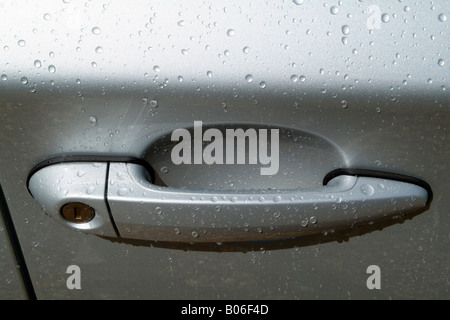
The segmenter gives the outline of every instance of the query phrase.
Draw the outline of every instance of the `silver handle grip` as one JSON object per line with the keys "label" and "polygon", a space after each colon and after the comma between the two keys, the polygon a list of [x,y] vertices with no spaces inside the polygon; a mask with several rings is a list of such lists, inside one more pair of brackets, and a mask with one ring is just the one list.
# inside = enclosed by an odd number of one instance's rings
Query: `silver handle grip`
{"label": "silver handle grip", "polygon": [[[330,180],[327,185],[316,189],[270,190],[256,190],[243,192],[227,191],[184,190],[157,186],[149,182],[146,169],[138,164],[119,162],[88,163],[84,162],[70,162],[50,165],[39,170],[30,177],[28,186],[32,195],[40,204],[46,213],[67,227],[80,231],[110,237],[177,242],[228,242],[276,239],[314,234],[339,229],[349,229],[358,224],[375,223],[380,220],[393,218],[427,206],[428,191],[415,184],[393,180],[361,176],[341,175]],[[90,218],[93,209],[96,213]]]}

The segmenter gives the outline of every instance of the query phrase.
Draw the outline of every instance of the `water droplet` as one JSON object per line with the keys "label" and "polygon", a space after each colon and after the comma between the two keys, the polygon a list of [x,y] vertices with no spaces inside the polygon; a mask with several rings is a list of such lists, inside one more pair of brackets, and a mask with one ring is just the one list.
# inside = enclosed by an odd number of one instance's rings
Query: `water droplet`
{"label": "water droplet", "polygon": [[117,192],[117,193],[119,196],[123,196],[128,193],[128,189],[125,187],[120,188]]}
{"label": "water droplet", "polygon": [[338,7],[334,6],[333,5],[330,9],[330,13],[334,15],[336,15],[339,11]]}
{"label": "water droplet", "polygon": [[180,75],[179,77],[178,75],[178,81],[181,82],[185,79]]}
{"label": "water droplet", "polygon": [[245,54],[249,53],[250,49],[250,48],[246,46],[246,47],[243,48],[243,53]]}
{"label": "water droplet", "polygon": [[197,238],[199,236],[198,232],[194,231],[191,233],[194,238]]}
{"label": "water droplet", "polygon": [[154,100],[151,100],[149,104],[150,106],[150,107],[154,108],[158,107],[158,101]]}
{"label": "water droplet", "polygon": [[166,166],[164,166],[160,168],[160,172],[164,173],[168,173],[169,171],[168,167]]}
{"label": "water droplet", "polygon": [[79,177],[83,177],[86,173],[85,171],[81,170],[80,169],[77,173],[78,178]]}
{"label": "water droplet", "polygon": [[101,29],[99,27],[96,27],[92,28],[92,33],[95,35],[99,35],[101,33]]}
{"label": "water droplet", "polygon": [[343,36],[341,40],[344,45],[347,45],[348,43],[348,38],[345,36]]}
{"label": "water droplet", "polygon": [[49,13],[45,13],[43,16],[44,20],[49,21],[51,20],[51,15]]}
{"label": "water droplet", "polygon": [[350,27],[347,25],[343,25],[341,28],[341,30],[344,35],[348,35],[350,31]]}
{"label": "water droplet", "polygon": [[211,71],[207,71],[207,76],[210,78],[212,78],[213,74]]}
{"label": "water droplet", "polygon": [[268,84],[264,81],[262,81],[261,83],[260,81],[260,86],[261,88],[265,88],[267,85]]}
{"label": "water droplet", "polygon": [[374,189],[371,185],[366,184],[362,184],[364,185],[361,185],[360,189],[363,194],[369,196],[373,195],[375,190]]}
{"label": "water droplet", "polygon": [[282,200],[281,196],[275,196],[273,199],[274,202],[280,202]]}
{"label": "water droplet", "polygon": [[26,77],[22,77],[21,79],[21,83],[25,85],[26,84],[28,83],[28,79]]}
{"label": "water droplet", "polygon": [[97,63],[96,62],[92,62],[91,65],[94,69],[95,68],[97,67]]}
{"label": "water droplet", "polygon": [[295,83],[297,83],[299,81],[299,77],[297,75],[293,74],[290,78],[291,81]]}
{"label": "water droplet", "polygon": [[222,102],[222,104],[221,105],[225,112],[227,112],[227,103],[226,102]]}
{"label": "water droplet", "polygon": [[273,215],[276,219],[280,217],[280,212],[274,212]]}
{"label": "water droplet", "polygon": [[302,77],[301,75],[299,79],[302,83],[303,82],[306,80],[306,77],[302,75]]}
{"label": "water droplet", "polygon": [[181,20],[177,22],[177,25],[180,26],[185,26],[185,21],[183,20]]}
{"label": "water droplet", "polygon": [[97,189],[93,186],[89,186],[86,190],[86,194],[93,194],[95,191]]}
{"label": "water droplet", "polygon": [[385,13],[381,15],[381,18],[382,22],[387,23],[390,19],[390,18],[389,14]]}
{"label": "water droplet", "polygon": [[157,214],[161,214],[163,211],[161,207],[156,207],[155,210]]}
{"label": "water droplet", "polygon": [[293,0],[293,3],[297,5],[299,5],[303,4],[304,0]]}
{"label": "water droplet", "polygon": [[41,61],[40,60],[36,60],[34,61],[34,65],[36,68],[40,68],[41,66]]}
{"label": "water droplet", "polygon": [[443,13],[439,14],[438,17],[439,21],[443,22],[447,20],[447,18],[445,14]]}
{"label": "water droplet", "polygon": [[235,31],[232,29],[228,29],[227,31],[227,35],[231,37],[235,35]]}
{"label": "water droplet", "polygon": [[341,107],[345,109],[348,107],[348,102],[346,100],[342,100],[341,103]]}
{"label": "water droplet", "polygon": [[6,74],[2,74],[1,76],[1,80],[6,81],[8,77],[7,76]]}
{"label": "water droplet", "polygon": [[438,61],[438,65],[440,66],[444,66],[445,62],[443,59],[439,59]]}
{"label": "water droplet", "polygon": [[375,165],[378,167],[380,167],[382,164],[383,163],[379,160],[375,160]]}
{"label": "water droplet", "polygon": [[101,46],[97,46],[95,49],[95,51],[97,54],[101,54],[103,52],[103,48]]}
{"label": "water droplet", "polygon": [[20,40],[19,39],[18,44],[20,47],[24,47],[26,45],[26,41],[24,40]]}
{"label": "water droplet", "polygon": [[317,218],[314,216],[313,215],[310,219],[310,221],[312,224],[316,224],[317,222]]}
{"label": "water droplet", "polygon": [[154,71],[156,72],[160,72],[160,67],[157,65],[156,64],[153,68]]}
{"label": "water droplet", "polygon": [[56,69],[54,65],[49,65],[48,70],[50,73],[55,73],[56,71]]}
{"label": "water droplet", "polygon": [[253,76],[251,74],[247,74],[245,78],[248,83],[251,83],[253,80]]}
{"label": "water droplet", "polygon": [[98,124],[97,119],[95,116],[91,116],[89,119],[91,125],[96,125]]}

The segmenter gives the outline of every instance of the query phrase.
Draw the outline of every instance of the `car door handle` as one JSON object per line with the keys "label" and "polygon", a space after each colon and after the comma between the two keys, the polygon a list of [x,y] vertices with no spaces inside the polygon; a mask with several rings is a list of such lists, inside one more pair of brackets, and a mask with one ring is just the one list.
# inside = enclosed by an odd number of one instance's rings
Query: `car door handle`
{"label": "car door handle", "polygon": [[[140,164],[114,161],[97,163],[75,162],[54,164],[35,171],[29,179],[28,187],[32,195],[41,205],[46,213],[72,229],[104,236],[132,239],[178,242],[229,242],[277,239],[315,234],[329,230],[350,229],[359,224],[376,223],[380,220],[391,219],[425,207],[429,196],[426,189],[413,183],[382,178],[347,175],[340,175],[333,178],[323,187],[311,189],[233,191],[215,191],[175,189],[152,184],[147,170]],[[94,214],[90,220],[76,220],[83,205]],[[62,209],[67,204],[75,211],[72,218],[65,217]]]}

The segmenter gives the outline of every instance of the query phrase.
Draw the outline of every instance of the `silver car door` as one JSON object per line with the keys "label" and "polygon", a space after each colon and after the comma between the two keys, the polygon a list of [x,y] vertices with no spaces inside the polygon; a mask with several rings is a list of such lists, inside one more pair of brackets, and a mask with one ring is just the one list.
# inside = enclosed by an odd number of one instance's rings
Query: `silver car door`
{"label": "silver car door", "polygon": [[[314,1],[269,1],[263,2],[172,1],[83,2],[73,1],[1,2],[2,26],[0,33],[0,180],[37,299],[449,299],[449,231],[448,165],[449,155],[448,2],[412,3],[385,1],[320,2]],[[228,129],[279,129],[279,168],[275,175],[260,175],[261,164],[175,164],[171,155],[177,141],[170,140],[177,128],[193,133],[196,121],[223,134]],[[64,200],[91,204],[105,223],[85,232],[90,221],[68,223],[59,214]],[[171,203],[158,192],[158,203],[147,197],[150,189],[173,190]],[[300,207],[304,190],[328,203],[326,207],[310,199],[309,207]],[[397,182],[417,187],[417,194],[408,189],[397,202]],[[216,216],[227,237],[203,237],[213,232]],[[337,184],[358,198],[326,193]],[[385,192],[382,203],[370,208],[371,195]],[[81,219],[90,212],[71,206],[73,219]],[[337,226],[321,222],[334,220],[334,209],[342,218]],[[274,210],[278,200],[297,200],[292,208],[285,202]],[[12,263],[2,252],[2,269]],[[43,199],[58,198],[50,207]],[[188,195],[178,204],[176,194]],[[387,222],[373,218],[378,212]],[[356,181],[369,178],[355,189]],[[261,198],[267,207],[256,202]]]}

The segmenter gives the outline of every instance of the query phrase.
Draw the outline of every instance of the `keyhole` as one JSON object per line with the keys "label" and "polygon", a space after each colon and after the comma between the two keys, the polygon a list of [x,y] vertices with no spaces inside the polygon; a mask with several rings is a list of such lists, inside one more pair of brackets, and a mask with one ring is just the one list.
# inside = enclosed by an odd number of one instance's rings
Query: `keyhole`
{"label": "keyhole", "polygon": [[81,220],[81,215],[77,212],[77,208],[75,206],[74,208],[74,219],[77,220]]}
{"label": "keyhole", "polygon": [[64,205],[61,209],[61,213],[64,218],[69,221],[75,223],[84,223],[88,222],[94,218],[95,214],[95,210],[89,206],[83,203],[75,202],[73,203],[68,203]]}

